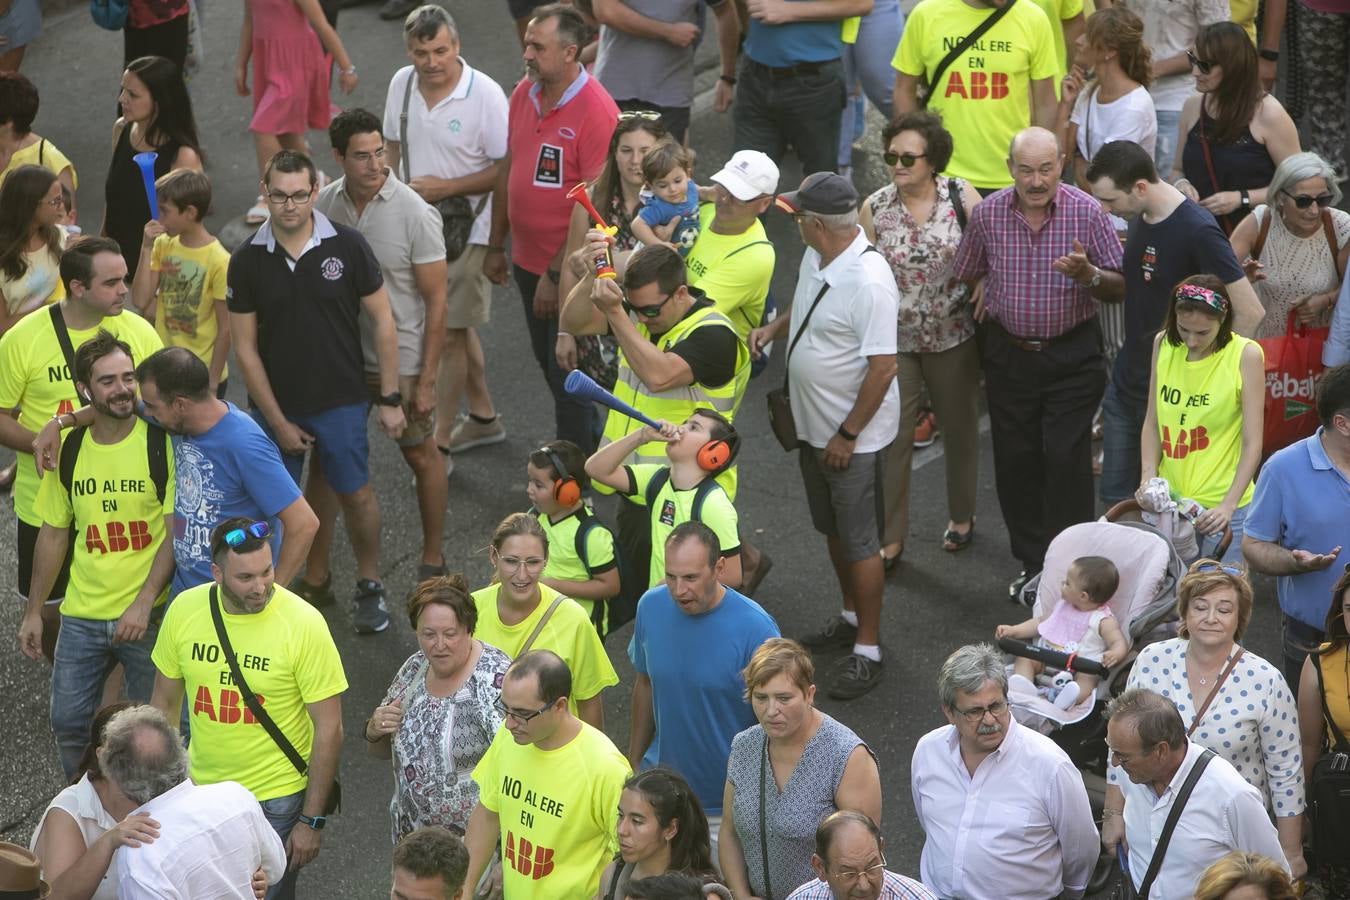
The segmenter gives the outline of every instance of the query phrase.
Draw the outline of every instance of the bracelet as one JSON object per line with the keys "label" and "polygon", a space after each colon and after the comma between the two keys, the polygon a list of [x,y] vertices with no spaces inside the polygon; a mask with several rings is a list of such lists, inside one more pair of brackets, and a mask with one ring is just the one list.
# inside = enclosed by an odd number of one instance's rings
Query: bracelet
{"label": "bracelet", "polygon": [[1258,52],[1258,56],[1263,59],[1274,62],[1274,61],[1278,61],[1280,55],[1278,49],[1261,48]]}
{"label": "bracelet", "polygon": [[357,71],[357,68],[354,63],[353,65],[346,69],[339,70],[339,75],[356,75]]}
{"label": "bracelet", "polygon": [[556,333],[558,337],[567,337],[572,338],[574,337],[571,333],[564,331],[560,330]]}
{"label": "bracelet", "polygon": [[1104,808],[1102,814],[1104,818],[1112,816],[1119,817],[1123,816],[1123,812],[1119,810]]}
{"label": "bracelet", "polygon": [[723,74],[719,76],[719,80],[733,87],[736,85],[737,81],[736,77]]}
{"label": "bracelet", "polygon": [[65,427],[62,420],[64,413],[57,413],[52,416],[52,421],[55,421],[58,426],[58,429],[61,429]]}
{"label": "bracelet", "polygon": [[837,434],[846,440],[852,442],[858,440],[858,435],[851,433],[845,429],[842,423],[837,429]]}

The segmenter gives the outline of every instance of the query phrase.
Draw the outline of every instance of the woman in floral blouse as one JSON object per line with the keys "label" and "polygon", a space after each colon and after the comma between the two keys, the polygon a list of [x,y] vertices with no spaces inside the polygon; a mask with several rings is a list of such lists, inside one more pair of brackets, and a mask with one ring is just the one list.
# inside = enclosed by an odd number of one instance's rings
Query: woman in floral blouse
{"label": "woman in floral blouse", "polygon": [[401,666],[381,703],[367,722],[364,734],[371,756],[393,760],[395,790],[390,805],[393,842],[419,827],[437,825],[463,835],[479,792],[470,775],[502,722],[494,706],[510,659],[498,649],[472,638],[478,613],[462,575],[433,578],[418,584],[408,602],[409,618],[421,648]]}
{"label": "woman in floral blouse", "polygon": [[[978,456],[977,406],[979,363],[970,290],[952,277],[952,266],[968,216],[981,197],[966,181],[939,176],[952,155],[952,139],[935,113],[917,112],[897,117],[883,132],[884,159],[893,172],[893,181],[866,198],[861,209],[861,223],[867,235],[892,266],[900,295],[897,360],[903,423],[915,422],[921,390],[925,387],[943,431],[949,518],[943,537],[943,548],[951,552],[965,548],[973,536]],[[908,528],[908,498],[913,446],[904,427],[892,445],[885,475],[885,521],[882,553],[889,567],[899,557]]]}

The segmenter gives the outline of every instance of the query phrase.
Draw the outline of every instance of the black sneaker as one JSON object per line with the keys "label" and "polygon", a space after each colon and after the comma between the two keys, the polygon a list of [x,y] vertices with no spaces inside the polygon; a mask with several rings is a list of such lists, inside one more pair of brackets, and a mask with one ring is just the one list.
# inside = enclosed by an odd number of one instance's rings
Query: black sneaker
{"label": "black sneaker", "polygon": [[316,586],[304,580],[303,574],[295,576],[287,587],[291,592],[296,594],[316,608],[321,608],[333,605],[337,600],[332,588],[331,571],[322,584]]}
{"label": "black sneaker", "polygon": [[841,616],[837,614],[830,618],[818,632],[801,636],[797,639],[800,644],[809,650],[826,650],[852,647],[856,640],[857,626],[850,623]]}
{"label": "black sneaker", "polygon": [[352,616],[352,624],[358,634],[372,634],[384,631],[390,623],[383,587],[379,582],[367,579],[357,580],[357,591],[354,603],[355,607]]}
{"label": "black sneaker", "polygon": [[860,697],[875,688],[884,675],[883,663],[860,655],[851,653],[839,661],[833,668],[834,673],[826,693],[831,698],[841,700],[850,700]]}
{"label": "black sneaker", "polygon": [[1025,589],[1029,581],[1039,575],[1039,570],[1034,572],[1024,569],[1019,572],[1019,575],[1010,582],[1008,589],[1009,600],[1014,603],[1033,608],[1036,598],[1034,592],[1027,592]]}

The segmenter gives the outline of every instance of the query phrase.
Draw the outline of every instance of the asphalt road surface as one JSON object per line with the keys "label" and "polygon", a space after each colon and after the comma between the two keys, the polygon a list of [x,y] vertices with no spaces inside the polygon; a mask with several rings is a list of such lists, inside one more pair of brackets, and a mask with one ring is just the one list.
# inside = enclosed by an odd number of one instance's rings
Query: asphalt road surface
{"label": "asphalt road surface", "polygon": [[[882,775],[887,856],[893,870],[916,875],[924,835],[913,817],[908,781],[909,760],[917,737],[944,722],[933,689],[937,667],[952,648],[991,637],[998,623],[1020,621],[1026,611],[1006,601],[1006,583],[1016,572],[993,490],[992,460],[986,436],[981,460],[977,538],[959,556],[941,552],[940,537],[946,522],[941,443],[916,455],[910,532],[902,563],[887,581],[883,627],[886,673],[883,685],[864,698],[841,704],[818,695],[821,707],[858,731],[879,756]],[[451,484],[445,556],[476,587],[490,575],[484,548],[494,525],[507,513],[525,508],[525,457],[551,435],[552,407],[544,381],[527,348],[519,297],[513,286],[495,290],[491,324],[482,330],[489,382],[509,436],[504,444],[459,456]],[[374,898],[388,893],[388,764],[367,758],[361,728],[400,664],[417,646],[405,618],[378,636],[357,637],[345,604],[326,612],[352,685],[344,698],[343,812],[325,832],[322,853],[301,878],[301,897]],[[811,629],[840,606],[823,540],[811,529],[794,456],[783,453],[768,431],[763,394],[783,377],[780,359],[750,385],[737,425],[748,438],[741,456],[740,516],[776,563],[757,595],[789,637]],[[88,232],[98,230],[122,51],[120,36],[95,28],[83,7],[48,17],[45,35],[30,49],[23,69],[43,93],[36,129],[72,158],[80,178],[80,223]],[[15,562],[12,525],[0,531],[0,612],[0,709],[0,838],[25,842],[48,800],[62,785],[48,720],[48,669],[21,656],[14,642],[20,607],[12,600]],[[237,3],[209,3],[207,9],[204,65],[190,84],[216,198],[208,225],[218,232],[243,213],[257,193],[252,142],[247,131],[250,101],[233,93],[233,61],[241,15]],[[409,472],[391,442],[372,429],[372,469],[383,516],[382,577],[396,608],[412,585],[421,540]],[[342,11],[338,30],[361,74],[355,94],[334,101],[381,111],[390,75],[405,62],[399,25],[378,20],[376,3]],[[509,90],[523,71],[513,26],[500,0],[446,0],[461,29],[464,56]],[[702,99],[694,107],[692,141],[699,154],[697,178],[705,181],[731,153],[731,122]],[[627,748],[630,669],[625,653],[631,625],[606,641],[623,683],[606,692],[607,730],[620,748]],[[773,290],[781,302],[790,298],[802,249],[789,220],[769,222],[780,260]],[[1262,583],[1247,646],[1269,659],[1278,660],[1278,619],[1271,585]],[[882,185],[875,120],[854,168],[860,193]],[[340,531],[335,556],[335,583],[352,588],[354,573],[349,549]],[[310,133],[315,158],[334,174],[325,134]],[[789,189],[802,178],[795,160],[786,162],[780,188]],[[704,69],[698,83],[706,93],[717,73]],[[711,41],[699,51],[705,67],[713,61]],[[8,497],[0,501],[7,522],[10,514]]]}

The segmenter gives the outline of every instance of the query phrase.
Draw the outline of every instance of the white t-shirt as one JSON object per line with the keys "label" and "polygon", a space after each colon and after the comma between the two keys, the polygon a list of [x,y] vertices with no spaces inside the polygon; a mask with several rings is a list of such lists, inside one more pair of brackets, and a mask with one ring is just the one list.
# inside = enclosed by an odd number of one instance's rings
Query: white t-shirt
{"label": "white t-shirt", "polygon": [[[789,390],[798,438],[817,448],[824,448],[853,407],[867,371],[868,357],[896,354],[899,295],[894,276],[883,254],[872,252],[861,227],[853,243],[822,270],[818,251],[808,248],[802,258],[792,312],[788,345],[793,342],[823,284],[829,285],[810,318],[806,331],[791,353],[789,364]],[[889,445],[898,432],[900,402],[898,384],[893,380],[880,407],[860,434],[853,450],[860,453],[875,452]]]}
{"label": "white t-shirt", "polygon": [[[1229,0],[1121,0],[1121,4],[1137,14],[1144,24],[1144,43],[1152,50],[1152,59],[1156,61],[1176,56],[1192,46],[1200,28],[1206,25],[1230,20]],[[1157,111],[1179,111],[1194,88],[1194,79],[1188,68],[1184,73],[1164,76],[1155,79],[1150,90]]]}
{"label": "white t-shirt", "polygon": [[1079,93],[1070,120],[1077,128],[1076,145],[1081,156],[1090,161],[1105,143],[1120,140],[1128,140],[1139,144],[1152,158],[1157,136],[1157,125],[1154,101],[1146,88],[1139,86],[1108,104],[1097,101],[1098,91]]}
{"label": "white t-shirt", "polygon": [[[486,74],[469,66],[461,57],[462,73],[454,91],[429,110],[414,82],[409,99],[406,144],[400,129],[400,118],[406,86],[415,73],[411,65],[399,69],[391,79],[384,112],[383,129],[386,140],[400,143],[401,156],[398,177],[405,181],[424,175],[441,178],[458,178],[478,172],[507,155],[508,100],[500,86]],[[492,202],[490,196],[476,220],[469,239],[470,244],[487,244],[490,229]],[[483,195],[466,196],[475,210]],[[412,163],[410,173],[402,160],[409,158]]]}

